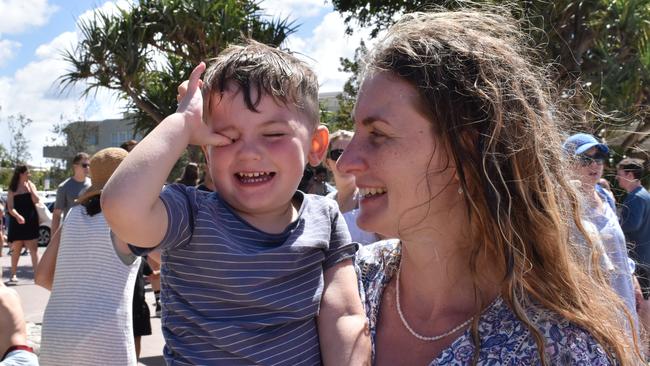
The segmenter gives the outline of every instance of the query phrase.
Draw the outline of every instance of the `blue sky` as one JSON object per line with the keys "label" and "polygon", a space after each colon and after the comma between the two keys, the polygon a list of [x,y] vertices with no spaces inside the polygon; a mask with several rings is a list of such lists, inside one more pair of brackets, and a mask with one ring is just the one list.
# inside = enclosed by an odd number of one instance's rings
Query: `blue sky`
{"label": "blue sky", "polygon": [[[82,86],[66,94],[60,94],[55,81],[66,69],[67,65],[60,59],[62,50],[72,48],[79,40],[76,23],[80,17],[90,16],[94,9],[100,8],[106,11],[113,11],[117,4],[126,5],[126,0],[107,1],[59,0],[0,0],[0,143],[9,149],[10,139],[7,122],[8,117],[23,114],[35,122],[25,131],[30,141],[31,164],[45,166],[49,164],[42,156],[42,146],[51,144],[56,137],[51,131],[54,124],[83,119],[96,120],[119,117],[124,103],[104,90],[91,98],[81,98],[78,91]],[[319,77],[322,91],[339,91],[349,76],[338,71],[340,57],[351,57],[361,38],[367,38],[367,31],[357,31],[352,37],[344,34],[345,26],[340,15],[332,10],[331,3],[321,0],[263,0],[262,5],[270,16],[288,17],[301,25],[297,33],[289,38],[285,46],[305,55],[305,59],[315,70]]]}

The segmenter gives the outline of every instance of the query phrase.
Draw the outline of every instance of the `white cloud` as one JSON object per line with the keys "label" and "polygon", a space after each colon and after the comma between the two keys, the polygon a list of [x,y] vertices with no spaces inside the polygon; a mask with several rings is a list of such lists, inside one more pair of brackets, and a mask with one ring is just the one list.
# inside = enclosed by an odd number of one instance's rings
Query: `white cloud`
{"label": "white cloud", "polygon": [[64,50],[71,50],[77,43],[79,39],[76,32],[64,32],[58,36],[53,40],[50,43],[41,45],[36,49],[35,54],[41,59],[56,59],[60,58],[61,54]]}
{"label": "white cloud", "polygon": [[267,15],[274,17],[289,17],[293,19],[312,17],[319,15],[321,11],[329,7],[329,6],[324,0],[265,0],[260,5],[265,11]]}
{"label": "white cloud", "polygon": [[20,33],[32,27],[38,27],[47,23],[51,15],[58,10],[57,6],[49,4],[47,0],[0,0],[0,27],[0,34],[5,33],[15,34]]}
{"label": "white cloud", "polygon": [[[22,114],[34,121],[25,131],[30,141],[31,163],[43,166],[47,163],[42,154],[42,147],[49,144],[55,136],[52,132],[53,125],[60,123],[82,119],[93,120],[120,117],[124,106],[123,101],[119,100],[110,91],[102,90],[92,94],[87,98],[82,98],[81,94],[85,84],[77,85],[62,93],[57,81],[58,77],[66,72],[68,65],[61,57],[61,51],[77,40],[77,35],[73,32],[67,32],[58,36],[49,43],[39,46],[36,52],[38,60],[29,63],[15,72],[13,76],[0,78],[0,130],[7,131],[6,120],[8,116]],[[8,133],[1,133],[0,142],[8,149],[10,142],[10,137]]]}
{"label": "white cloud", "polygon": [[353,58],[354,52],[359,45],[361,40],[366,40],[367,47],[373,42],[368,42],[369,36],[369,31],[361,29],[355,31],[353,35],[346,35],[343,18],[339,13],[332,11],[324,16],[320,24],[314,28],[310,36],[303,38],[294,35],[290,36],[286,43],[287,48],[305,55],[302,59],[312,66],[319,78],[320,92],[341,91],[350,74],[340,71],[340,57]]}
{"label": "white cloud", "polygon": [[21,47],[21,43],[9,40],[4,40],[0,39],[0,67],[4,66],[5,63],[14,57],[14,52],[16,49]]}
{"label": "white cloud", "polygon": [[116,1],[107,1],[101,6],[94,8],[83,13],[78,17],[78,22],[91,20],[96,12],[100,12],[104,14],[111,15],[116,14],[119,9],[127,9],[132,2],[127,0],[118,0]]}

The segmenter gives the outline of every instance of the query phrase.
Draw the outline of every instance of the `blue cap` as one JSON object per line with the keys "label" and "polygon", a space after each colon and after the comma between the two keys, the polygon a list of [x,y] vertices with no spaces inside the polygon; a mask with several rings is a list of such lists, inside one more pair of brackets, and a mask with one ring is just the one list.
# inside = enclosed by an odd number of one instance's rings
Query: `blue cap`
{"label": "blue cap", "polygon": [[563,147],[564,151],[569,154],[574,156],[582,154],[591,148],[595,147],[603,153],[609,153],[609,149],[606,144],[601,143],[593,136],[589,134],[582,133],[578,133],[571,136],[564,142]]}

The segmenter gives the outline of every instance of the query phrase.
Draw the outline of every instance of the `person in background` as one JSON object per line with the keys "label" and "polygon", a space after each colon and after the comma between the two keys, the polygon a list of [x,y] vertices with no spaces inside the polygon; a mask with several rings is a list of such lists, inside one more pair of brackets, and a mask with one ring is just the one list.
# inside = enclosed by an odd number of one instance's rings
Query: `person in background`
{"label": "person in background", "polygon": [[198,190],[206,191],[210,192],[214,192],[216,189],[210,173],[209,172],[209,168],[206,164],[202,164],[202,177],[197,187]]}
{"label": "person in background", "polygon": [[18,281],[17,276],[17,267],[21,253],[22,248],[26,247],[29,251],[31,258],[33,270],[36,271],[38,262],[38,251],[37,240],[39,236],[39,219],[35,204],[40,201],[36,187],[30,180],[30,173],[27,165],[17,165],[10,181],[7,199],[7,210],[10,216],[10,220],[8,234],[8,241],[12,243],[11,264],[11,273],[10,282],[15,285]]}
{"label": "person in background", "polygon": [[353,136],[352,132],[345,130],[338,130],[332,134],[326,158],[325,164],[332,173],[336,187],[336,191],[328,194],[327,197],[336,200],[340,210],[342,212],[350,233],[353,242],[355,242],[366,245],[380,240],[380,236],[375,233],[368,232],[361,229],[357,226],[356,221],[359,212],[358,207],[358,190],[355,184],[354,176],[350,174],[346,174],[340,171],[336,166],[336,162],[350,142]]}
{"label": "person in background", "polygon": [[191,162],[186,165],[180,178],[176,180],[176,183],[182,184],[186,186],[196,186],[198,182],[199,175],[198,170],[198,164]]}
{"label": "person in background", "polygon": [[356,256],[373,346],[373,365],[639,365],[642,361],[638,344],[625,330],[635,328],[623,302],[612,289],[597,265],[590,273],[579,260],[569,236],[572,221],[581,231],[578,195],[567,179],[568,165],[562,155],[562,139],[557,126],[562,123],[562,111],[553,101],[552,81],[545,77],[545,67],[531,63],[532,51],[510,8],[487,7],[479,9],[404,14],[377,42],[366,58],[354,111],[355,135],[337,163],[342,173],[353,174],[361,195],[358,225],[362,229],[398,239],[362,247]]}
{"label": "person in background", "polygon": [[648,299],[650,295],[650,194],[641,184],[641,179],[645,172],[643,160],[632,158],[627,158],[620,161],[617,165],[616,179],[619,186],[627,192],[627,196],[621,206],[620,223],[626,239],[629,244],[631,257],[637,262],[637,275],[644,299]]}
{"label": "person in background", "polygon": [[[141,260],[134,287],[134,291],[132,305],[133,332],[136,356],[136,360],[139,359],[141,348],[141,340],[142,336],[152,335],[152,331],[150,317],[150,311],[145,299],[145,276],[149,277],[153,272],[149,263],[148,257],[144,257],[144,260]],[[153,290],[156,295],[156,307],[160,308],[159,299],[159,287],[160,289],[159,277],[150,277],[150,282]],[[119,146],[128,152],[132,151],[137,144],[137,140],[127,140]]]}
{"label": "person in background", "polygon": [[599,185],[608,192],[608,193],[613,199],[613,192],[610,184],[608,180],[604,178],[600,178],[597,184]]}
{"label": "person in background", "polygon": [[[0,257],[4,256],[3,255],[3,250],[5,246],[6,241],[5,234],[5,227],[4,223],[5,219],[5,202],[0,197]],[[0,280],[2,275],[3,274],[0,274]]]}
{"label": "person in background", "polygon": [[76,199],[82,191],[86,189],[90,186],[91,182],[88,177],[89,167],[89,155],[83,152],[79,152],[74,157],[72,161],[73,175],[60,184],[57,189],[56,199],[52,217],[51,230],[52,236],[58,229],[62,219],[75,204]]}
{"label": "person in background", "polygon": [[[27,340],[26,328],[23,311],[19,295],[13,289],[6,287],[4,283],[0,280],[0,366],[39,366],[38,359],[31,346],[28,345]],[[2,266],[0,266],[0,273],[2,273]]]}
{"label": "person in background", "polygon": [[135,147],[137,145],[138,141],[132,139],[127,141],[126,141],[121,144],[120,147],[128,152],[132,151]]}
{"label": "person in background", "polygon": [[566,138],[562,148],[573,163],[571,170],[578,181],[577,189],[580,193],[582,212],[582,217],[593,224],[603,245],[607,259],[611,264],[612,268],[608,270],[608,276],[610,283],[615,291],[624,301],[631,315],[637,320],[633,273],[631,273],[624,235],[618,220],[616,212],[616,206],[613,196],[598,183],[602,178],[604,167],[609,158],[609,149],[607,145],[597,140],[594,136],[583,133],[578,133]]}
{"label": "person in background", "polygon": [[140,257],[119,255],[112,242],[127,245],[113,236],[104,216],[100,201],[104,185],[114,171],[128,154],[124,149],[112,147],[100,150],[90,160],[90,169],[94,183],[76,199],[78,204],[71,208],[60,230],[55,233],[45,252],[35,278],[36,284],[52,291],[44,313],[39,358],[42,365],[48,366],[73,365],[78,366],[113,365],[133,366],[137,365],[132,315],[134,287],[141,261]]}
{"label": "person in background", "polygon": [[297,189],[298,190],[306,194],[309,190],[313,181],[314,172],[311,166],[306,166],[303,171],[303,174],[300,181],[298,186]]}
{"label": "person in background", "polygon": [[335,185],[336,191],[330,193],[326,196],[333,199],[337,202],[341,212],[345,213],[358,207],[358,201],[356,196],[358,191],[355,184],[354,176],[349,174],[344,174],[337,169],[336,162],[351,140],[353,135],[352,131],[342,130],[338,130],[331,134],[330,142],[327,155],[325,161],[325,165],[332,173]]}
{"label": "person in background", "polygon": [[312,169],[314,172],[312,180],[307,193],[323,196],[327,196],[335,191],[335,188],[331,186],[328,182],[328,171],[323,165],[319,165]]}

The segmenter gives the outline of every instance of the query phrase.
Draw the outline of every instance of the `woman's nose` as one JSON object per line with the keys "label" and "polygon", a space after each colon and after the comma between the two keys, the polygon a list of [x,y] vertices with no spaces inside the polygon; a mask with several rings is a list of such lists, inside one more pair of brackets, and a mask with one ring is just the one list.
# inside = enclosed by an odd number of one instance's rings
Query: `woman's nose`
{"label": "woman's nose", "polygon": [[355,175],[366,169],[366,165],[362,156],[361,151],[353,139],[342,154],[338,159],[336,163],[336,168],[342,173]]}

